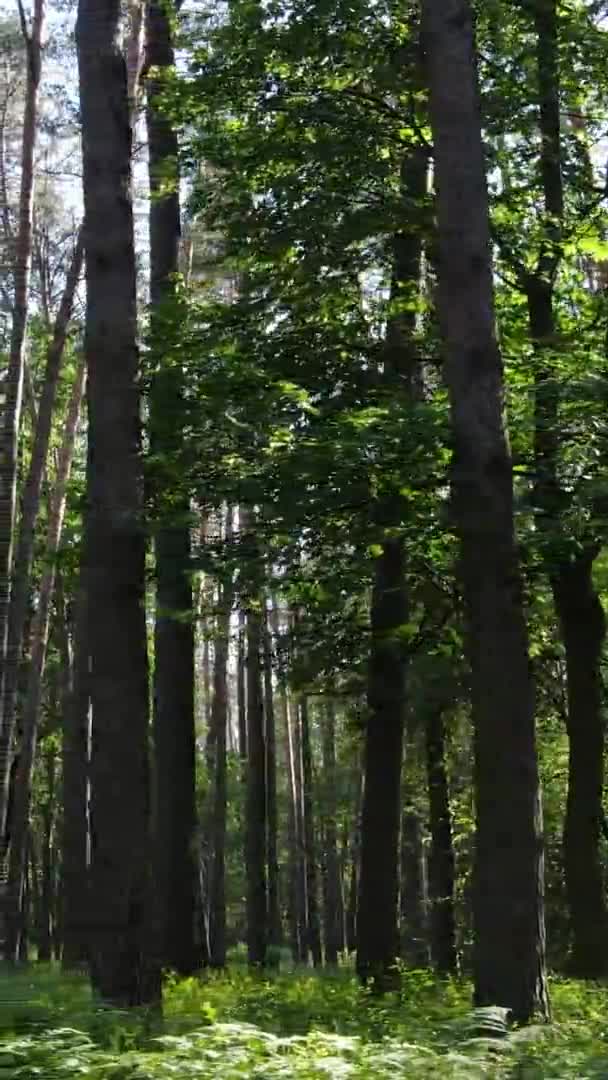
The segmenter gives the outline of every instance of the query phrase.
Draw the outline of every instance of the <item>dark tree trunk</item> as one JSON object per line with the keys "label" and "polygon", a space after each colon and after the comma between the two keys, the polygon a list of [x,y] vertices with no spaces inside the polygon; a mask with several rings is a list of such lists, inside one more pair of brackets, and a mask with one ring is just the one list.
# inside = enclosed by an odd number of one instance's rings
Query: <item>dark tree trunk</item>
{"label": "dark tree trunk", "polygon": [[452,478],[453,510],[461,545],[461,568],[468,619],[468,644],[472,676],[472,713],[475,736],[476,850],[474,907],[475,921],[475,1000],[478,1005],[499,1003],[510,1008],[515,1019],[526,1022],[537,1009],[547,1012],[544,930],[542,828],[535,740],[533,695],[519,565],[514,533],[512,468],[504,417],[503,365],[496,339],[489,220],[472,16],[467,0],[423,0],[424,31],[430,82],[430,108],[434,147],[439,237],[439,312],[445,344],[445,374],[450,397],[454,453]]}
{"label": "dark tree trunk", "polygon": [[457,971],[456,933],[454,907],[455,865],[448,780],[445,756],[445,724],[441,708],[431,708],[428,714],[426,726],[426,763],[429,798],[431,843],[429,862],[429,899],[432,961],[436,971],[441,974],[451,974]]}
{"label": "dark tree trunk", "polygon": [[272,670],[272,645],[267,615],[264,624],[264,679],[266,771],[267,819],[268,900],[268,945],[277,947],[281,944],[282,934],[279,889],[278,837],[277,800],[277,789],[276,732]]}
{"label": "dark tree trunk", "polygon": [[[155,866],[161,964],[186,975],[200,966],[194,936],[196,866],[195,855],[195,828],[194,636],[192,587],[189,577],[190,552],[189,497],[178,493],[177,504],[171,507],[169,520],[161,507],[161,522],[155,538],[156,574],[156,604],[154,693],[155,796]],[[177,171],[178,141],[173,125],[157,105],[158,81],[152,74],[146,79],[149,177],[151,196],[149,215],[150,245],[150,292],[152,327],[158,320],[158,335],[162,343],[163,304],[170,303],[175,291],[180,235],[179,177],[161,198],[161,190],[167,186],[167,171]],[[180,375],[161,356],[150,397],[151,448],[165,461],[172,461],[179,451],[183,411]],[[146,66],[153,71],[164,72],[174,66],[170,10],[162,0],[149,0],[146,23]],[[163,476],[156,478],[162,498]]]}
{"label": "dark tree trunk", "polygon": [[322,955],[319,910],[318,854],[316,847],[313,788],[313,766],[308,702],[305,696],[301,699],[299,708],[301,729],[304,850],[306,869],[307,917],[306,921],[308,945],[314,967],[319,967],[322,963]]}
{"label": "dark tree trunk", "polygon": [[537,521],[566,656],[569,748],[568,791],[564,837],[564,863],[572,939],[571,972],[578,977],[597,978],[608,973],[608,913],[600,845],[604,776],[604,727],[602,715],[602,682],[600,662],[605,635],[605,617],[592,575],[593,562],[601,547],[586,536],[583,546],[571,544],[568,528],[559,518],[569,496],[560,489],[557,473],[560,444],[563,438],[559,418],[559,374],[551,357],[558,328],[554,304],[554,281],[561,254],[564,202],[562,162],[557,0],[535,0],[535,18],[541,147],[541,173],[547,226],[535,273],[526,280],[531,335],[538,361],[535,383],[535,445]]}
{"label": "dark tree trunk", "polygon": [[324,710],[321,723],[323,767],[323,804],[322,808],[324,853],[323,854],[323,890],[325,963],[330,966],[337,966],[339,955],[344,949],[344,912],[342,882],[337,843],[337,779],[335,737],[335,712],[333,703],[328,702]]}
{"label": "dark tree trunk", "polygon": [[406,963],[413,968],[426,968],[429,964],[429,954],[427,924],[427,899],[426,872],[423,841],[423,830],[419,812],[414,806],[408,805],[407,798],[401,821],[401,893],[400,898],[402,955]]}
{"label": "dark tree trunk", "polygon": [[87,961],[87,939],[88,871],[87,867],[88,835],[88,775],[90,712],[90,658],[88,637],[87,592],[83,566],[77,593],[74,639],[73,681],[70,697],[64,712],[62,750],[63,818],[62,855],[62,881],[63,967],[67,970],[80,967]]}
{"label": "dark tree trunk", "polygon": [[553,578],[553,590],[566,653],[568,706],[567,718],[569,741],[568,790],[564,836],[566,883],[572,935],[571,971],[578,978],[601,978],[608,969],[608,920],[605,897],[605,877],[601,849],[604,773],[604,724],[602,712],[601,660],[606,628],[604,612],[593,582],[592,571],[595,550],[578,554],[570,563],[560,565]]}
{"label": "dark tree trunk", "polygon": [[121,14],[119,0],[80,0],[76,30],[82,124],[87,298],[85,344],[89,381],[89,447],[87,535],[88,634],[92,660],[91,689],[93,720],[91,767],[91,888],[89,898],[89,962],[94,989],[104,1001],[123,1007],[160,1000],[160,973],[150,957],[149,924],[150,891],[149,882],[148,670],[145,613],[145,537],[141,518],[143,507],[138,356],[136,342],[136,286],[131,185],[131,138],[125,61],[119,46]]}
{"label": "dark tree trunk", "polygon": [[[406,583],[406,552],[401,530],[406,508],[398,483],[379,500],[373,510],[381,551],[375,563],[370,616],[371,643],[368,670],[368,704],[364,750],[364,788],[361,827],[361,857],[357,925],[357,972],[362,980],[373,979],[376,991],[390,987],[399,950],[398,907],[401,774],[406,697],[406,671],[407,657],[402,628],[407,624],[409,605]],[[392,303],[403,308],[389,318],[384,353],[384,379],[386,387],[402,397],[404,409],[418,396],[417,377],[413,351],[415,320],[412,303],[420,291],[422,245],[419,230],[411,226],[411,206],[418,208],[426,193],[428,158],[425,147],[416,148],[405,157],[401,169],[404,230],[393,237]],[[416,47],[412,68],[418,65],[418,51]]]}
{"label": "dark tree trunk", "polygon": [[297,796],[297,788],[292,730],[289,703],[285,683],[280,684],[280,700],[284,727],[285,747],[285,756],[288,772],[288,815],[287,824],[289,901],[288,908],[290,935],[290,944],[294,961],[300,960],[302,954],[301,925],[298,870],[300,862]]}

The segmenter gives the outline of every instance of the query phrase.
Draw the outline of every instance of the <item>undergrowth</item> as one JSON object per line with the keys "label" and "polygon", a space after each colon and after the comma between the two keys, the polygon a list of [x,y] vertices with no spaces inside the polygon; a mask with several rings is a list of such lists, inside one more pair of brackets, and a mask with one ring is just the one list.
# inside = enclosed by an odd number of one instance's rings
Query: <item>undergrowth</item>
{"label": "undergrowth", "polygon": [[348,968],[333,974],[302,971],[266,976],[253,975],[237,964],[227,973],[165,982],[162,1022],[138,1012],[123,1013],[94,1005],[85,977],[63,975],[57,968],[39,967],[0,972],[0,1080],[77,1080],[196,1080],[241,1078],[310,1080],[359,1077],[363,1080],[420,1080],[440,1075],[443,1080],[475,1080],[476,1076],[499,1080],[599,1080],[608,1078],[608,1019],[606,1015],[607,989],[562,981],[552,982],[553,1023],[510,1031],[504,1009],[470,1010],[470,987],[465,982],[436,980],[429,972],[403,972],[399,991],[380,999],[361,989]]}

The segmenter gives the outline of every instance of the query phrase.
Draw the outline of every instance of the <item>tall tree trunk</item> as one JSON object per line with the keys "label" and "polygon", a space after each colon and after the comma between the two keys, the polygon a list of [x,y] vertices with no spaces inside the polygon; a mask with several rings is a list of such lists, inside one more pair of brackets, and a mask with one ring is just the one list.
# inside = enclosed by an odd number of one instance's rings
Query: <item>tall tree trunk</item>
{"label": "tall tree trunk", "polygon": [[431,843],[429,862],[429,883],[431,954],[435,970],[441,974],[453,974],[457,969],[456,934],[454,907],[455,869],[449,789],[445,755],[445,724],[442,709],[431,705],[426,722],[426,763],[429,798]]}
{"label": "tall tree trunk", "polygon": [[345,914],[345,932],[347,951],[352,954],[357,948],[357,927],[361,834],[361,816],[364,788],[364,777],[363,773],[357,785],[351,830],[351,835],[345,851],[350,863],[349,870],[348,896]]}
{"label": "tall tree trunk", "polygon": [[[7,371],[5,382],[6,394],[0,427],[0,688],[4,685],[8,643],[8,629],[17,497],[18,449],[23,395],[25,352],[32,251],[35,152],[38,127],[38,99],[41,71],[42,42],[45,19],[45,0],[35,0],[31,32],[27,28],[23,6],[18,5],[26,51],[26,83],[21,155],[21,172],[18,227],[14,248],[13,284],[13,315]],[[0,742],[0,841],[4,833],[13,731],[6,730],[2,716]]]}
{"label": "tall tree trunk", "polygon": [[14,562],[9,613],[8,640],[2,696],[2,731],[0,736],[0,836],[5,832],[10,754],[14,735],[18,680],[31,585],[31,572],[41,494],[46,471],[53,416],[68,329],[72,314],[75,293],[81,273],[83,260],[83,237],[80,229],[66,279],[63,295],[55,321],[51,343],[47,351],[43,388],[36,418],[33,448],[21,504],[21,515],[18,543]]}
{"label": "tall tree trunk", "polygon": [[265,615],[263,628],[265,731],[266,769],[267,825],[268,897],[268,945],[277,947],[281,944],[282,936],[279,889],[277,794],[276,730],[272,673],[272,647],[268,614]]}
{"label": "tall tree trunk", "polygon": [[601,978],[608,969],[608,919],[605,896],[605,877],[601,846],[601,835],[603,815],[604,755],[605,748],[601,664],[606,628],[604,611],[592,579],[592,567],[597,549],[577,554],[569,564],[562,563],[554,577],[553,590],[566,653],[568,708],[567,718],[569,741],[568,788],[564,834],[565,875],[572,936],[571,971],[578,978]]}
{"label": "tall tree trunk", "polygon": [[75,613],[73,679],[70,697],[64,712],[63,723],[62,758],[63,827],[62,840],[62,877],[61,881],[63,944],[62,965],[67,970],[80,967],[87,961],[87,892],[89,734],[90,724],[90,655],[88,639],[88,623],[86,573],[86,556],[82,553]]}
{"label": "tall tree trunk", "polygon": [[160,1000],[160,977],[148,950],[150,893],[149,870],[148,674],[145,610],[145,537],[141,519],[143,500],[136,330],[136,288],[131,181],[131,141],[125,60],[119,48],[120,6],[117,0],[80,0],[76,30],[83,137],[83,174],[87,295],[85,343],[89,376],[89,431],[88,508],[86,518],[87,581],[89,589],[89,640],[92,660],[91,689],[93,724],[91,767],[91,869],[89,959],[93,986],[103,1000],[122,1006]]}
{"label": "tall tree trunk", "polygon": [[260,611],[250,605],[247,615],[247,733],[248,755],[246,845],[247,889],[247,935],[249,963],[254,966],[265,966],[268,935],[266,854],[266,779],[265,770],[266,758],[264,724],[264,709],[260,660],[260,652],[262,645],[262,621]]}
{"label": "tall tree trunk", "polygon": [[335,711],[333,702],[328,701],[321,716],[321,727],[323,770],[323,803],[322,808],[324,853],[323,862],[323,888],[325,964],[332,966],[337,965],[339,956],[344,949],[344,923],[343,894],[337,844],[337,780],[335,734]]}
{"label": "tall tree trunk", "polygon": [[472,13],[467,0],[422,0],[430,90],[430,108],[434,147],[439,236],[439,312],[445,344],[445,372],[450,398],[454,453],[452,483],[454,516],[461,543],[461,570],[468,616],[468,644],[472,675],[472,712],[475,737],[476,849],[474,909],[475,919],[475,1000],[479,1005],[500,1003],[510,1008],[515,1019],[524,1022],[538,1009],[547,1012],[544,930],[542,828],[535,740],[533,696],[520,574],[514,533],[512,468],[505,423],[502,361],[496,339],[487,193],[476,70]]}
{"label": "tall tree trunk", "polygon": [[[225,859],[227,799],[227,762],[228,686],[227,681],[230,632],[230,620],[233,598],[233,586],[231,581],[220,586],[218,621],[215,642],[214,691],[212,708],[211,729],[214,734],[211,758],[213,769],[213,802],[211,832],[213,848],[212,855],[209,905],[210,917],[210,964],[216,968],[224,968],[226,961],[226,914]],[[232,536],[232,509],[227,509],[226,540]]]}
{"label": "tall tree trunk", "polygon": [[32,784],[36,752],[39,716],[41,703],[55,574],[55,564],[61,538],[69,478],[84,388],[86,369],[82,359],[76,374],[67,414],[64,437],[58,459],[57,474],[52,498],[46,542],[46,568],[43,574],[32,630],[32,649],[29,667],[27,690],[24,707],[12,826],[7,889],[8,911],[7,957],[16,963],[19,953],[19,942],[22,925],[22,901],[27,860],[27,850]]}
{"label": "tall tree trunk", "polygon": [[310,946],[308,912],[308,888],[304,807],[303,761],[300,714],[297,704],[292,706],[290,712],[291,722],[290,729],[292,734],[294,767],[296,828],[298,841],[297,848],[296,878],[297,882],[297,906],[299,930],[300,952],[300,962],[308,963]]}
{"label": "tall tree trunk", "polygon": [[307,697],[302,695],[299,706],[302,759],[303,833],[306,876],[307,918],[306,922],[308,945],[314,966],[319,967],[322,963],[322,955],[319,910],[318,854],[316,848],[313,790],[313,771],[309,713]]}
{"label": "tall tree trunk", "polygon": [[[389,985],[399,951],[397,902],[398,898],[401,773],[406,694],[406,652],[401,630],[407,624],[409,604],[406,583],[406,555],[403,537],[398,533],[406,507],[396,484],[396,489],[385,493],[374,509],[381,550],[375,564],[370,616],[371,643],[368,670],[368,705],[365,735],[364,766],[365,781],[361,829],[361,863],[359,887],[357,941],[357,972],[364,981],[372,977],[377,991]],[[394,239],[391,299],[398,311],[389,319],[384,354],[384,378],[387,386],[405,395],[404,406],[417,396],[413,341],[415,321],[411,300],[419,294],[422,250],[419,230],[405,227]],[[428,165],[426,148],[416,148],[405,157],[401,171],[401,187],[406,225],[412,204],[417,207],[426,194]]]}
{"label": "tall tree trunk", "polygon": [[[279,698],[284,734],[285,758],[287,765],[288,796],[287,825],[288,859],[288,889],[289,899],[288,908],[290,945],[294,962],[299,960],[302,954],[301,925],[298,882],[299,848],[297,790],[290,706],[285,682],[281,679],[279,686]],[[272,614],[274,633],[278,636],[278,611],[274,606]]]}
{"label": "tall tree trunk", "polygon": [[535,272],[526,281],[531,336],[539,363],[535,381],[535,437],[537,521],[566,656],[568,688],[568,733],[570,745],[564,847],[564,862],[572,939],[571,972],[579,977],[597,978],[608,973],[608,911],[600,846],[604,777],[604,723],[602,713],[602,682],[600,662],[606,631],[604,612],[593,579],[593,563],[601,547],[592,536],[582,545],[570,544],[559,514],[565,503],[557,475],[561,431],[559,417],[559,377],[551,356],[558,328],[554,303],[554,281],[561,254],[564,201],[562,166],[558,21],[556,0],[534,0],[541,146],[540,166],[547,224]]}
{"label": "tall tree trunk", "polygon": [[[155,863],[162,964],[186,975],[201,964],[194,941],[196,804],[195,799],[194,638],[192,585],[189,577],[190,555],[189,496],[180,493],[171,509],[172,520],[162,520],[155,539],[156,571],[156,606],[154,688],[155,800]],[[167,189],[167,170],[177,170],[178,147],[177,132],[157,104],[159,89],[158,76],[150,75],[146,78],[149,176],[151,198],[149,216],[150,240],[150,292],[152,327],[157,326],[157,334],[162,344],[163,307],[174,295],[180,240],[179,178]],[[169,462],[179,451],[183,418],[182,381],[163,356],[152,386],[150,412],[151,445],[154,453]],[[161,0],[149,0],[146,27],[146,67],[160,73],[174,67],[170,8]]]}

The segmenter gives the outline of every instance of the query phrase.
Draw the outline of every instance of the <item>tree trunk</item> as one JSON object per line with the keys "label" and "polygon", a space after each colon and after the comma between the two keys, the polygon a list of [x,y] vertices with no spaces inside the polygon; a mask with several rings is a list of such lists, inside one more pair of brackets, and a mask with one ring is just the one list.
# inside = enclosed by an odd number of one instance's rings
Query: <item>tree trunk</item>
{"label": "tree trunk", "polygon": [[141,519],[143,499],[136,329],[136,289],[131,182],[131,141],[125,60],[119,48],[120,6],[116,0],[80,0],[76,30],[83,137],[83,171],[87,297],[85,343],[89,380],[89,435],[90,451],[86,545],[93,722],[91,766],[91,870],[89,958],[93,986],[103,1000],[122,1007],[160,1000],[160,978],[149,952],[149,875],[148,670],[145,613],[145,537]]}
{"label": "tree trunk", "polygon": [[[7,372],[4,384],[6,391],[0,426],[0,687],[4,686],[7,657],[9,610],[16,519],[18,451],[23,392],[26,335],[32,254],[35,152],[38,127],[38,96],[41,72],[41,49],[45,18],[45,0],[35,0],[31,32],[26,27],[24,13],[20,7],[21,24],[26,50],[26,85],[21,154],[21,172],[18,227],[14,248],[13,280],[14,284],[13,313]],[[4,835],[11,760],[13,731],[6,728],[2,716],[0,740],[0,844]],[[4,858],[5,847],[0,852]]]}
{"label": "tree trunk", "polygon": [[608,973],[608,911],[600,846],[604,777],[604,726],[601,705],[603,692],[600,663],[606,628],[601,602],[593,582],[593,563],[602,546],[589,537],[582,547],[572,543],[560,516],[565,497],[557,477],[561,433],[559,417],[559,377],[551,356],[558,328],[554,304],[554,279],[561,255],[563,204],[558,22],[556,0],[535,0],[535,20],[541,144],[541,174],[547,227],[535,272],[526,281],[531,336],[538,362],[535,384],[535,447],[537,523],[565,650],[568,686],[568,709],[567,724],[569,740],[568,792],[564,836],[564,863],[572,939],[571,971],[577,977],[597,978]]}
{"label": "tree trunk", "polygon": [[293,716],[293,705],[290,714],[291,721],[290,726],[293,745],[295,796],[294,807],[296,815],[297,844],[296,855],[297,904],[300,950],[299,960],[303,963],[308,963],[310,942],[308,916],[308,888],[304,807],[303,761],[301,727],[299,710],[296,704]]}
{"label": "tree trunk", "polygon": [[[262,644],[262,620],[260,611],[251,603],[247,615],[247,734],[248,756],[247,791],[246,851],[247,889],[247,935],[249,965],[261,967],[265,965],[268,939],[266,854],[266,755],[264,725],[264,709],[260,663],[260,652]],[[252,525],[247,519],[242,525],[245,535]]]}
{"label": "tree trunk", "polygon": [[268,616],[266,615],[263,628],[264,642],[264,697],[265,709],[267,825],[268,893],[268,944],[276,948],[281,944],[282,936],[279,887],[278,843],[276,749],[276,733],[274,699],[272,676],[272,648]]}
{"label": "tree trunk", "polygon": [[313,766],[308,703],[307,698],[302,696],[299,707],[302,756],[302,774],[304,850],[306,873],[307,919],[307,940],[314,967],[320,967],[322,963],[322,955],[319,912],[318,854],[316,848],[313,791]]}
{"label": "tree trunk", "polygon": [[[371,642],[368,670],[368,703],[364,750],[364,788],[361,829],[361,862],[359,887],[357,945],[357,972],[362,980],[372,979],[378,992],[391,984],[395,962],[399,954],[398,913],[399,835],[407,654],[402,631],[408,620],[409,602],[406,584],[406,550],[400,531],[406,508],[397,483],[379,499],[373,510],[381,551],[375,562],[370,615]],[[420,232],[411,225],[411,205],[418,207],[427,189],[428,157],[425,147],[418,147],[406,155],[401,166],[401,191],[403,199],[404,230],[394,236],[391,302],[402,309],[389,317],[384,353],[384,382],[397,395],[403,395],[404,408],[418,397],[416,364],[412,355],[416,316],[411,303],[420,291],[422,246]]]}
{"label": "tree trunk", "polygon": [[357,787],[350,841],[347,848],[347,854],[350,858],[350,873],[348,889],[348,899],[345,914],[345,932],[347,949],[349,953],[355,952],[357,947],[357,925],[361,836],[361,814],[363,801],[364,781],[364,776],[362,775]]}
{"label": "tree trunk", "polygon": [[90,712],[90,657],[88,639],[87,591],[85,574],[86,558],[83,552],[76,604],[74,643],[73,680],[70,699],[64,712],[62,752],[63,818],[62,853],[62,879],[61,883],[62,905],[63,944],[62,964],[65,970],[80,968],[87,960],[88,811],[88,779]]}
{"label": "tree trunk", "polygon": [[331,966],[337,965],[339,956],[344,949],[344,923],[343,894],[337,844],[337,779],[335,737],[335,710],[332,702],[328,702],[324,708],[321,724],[323,767],[323,804],[322,809],[324,848],[323,867],[323,888],[325,964]]}
{"label": "tree trunk", "polygon": [[[171,505],[171,520],[161,520],[155,539],[156,571],[156,609],[154,687],[155,798],[155,850],[156,888],[162,965],[187,975],[201,965],[194,938],[194,919],[196,872],[195,853],[196,808],[195,797],[194,646],[193,597],[189,575],[190,559],[189,494],[177,494],[177,505]],[[178,143],[175,128],[157,105],[159,78],[150,74],[146,80],[149,175],[151,199],[149,212],[151,321],[163,346],[163,306],[174,298],[180,237],[179,179],[166,194],[167,170],[177,171]],[[181,378],[161,355],[159,369],[152,384],[150,410],[150,436],[152,451],[169,462],[180,450],[183,409]],[[149,0],[146,27],[146,64],[154,73],[170,70],[174,65],[170,11],[163,0]]]}
{"label": "tree trunk", "polygon": [[[209,903],[210,919],[210,964],[216,968],[224,968],[226,961],[226,917],[225,862],[227,795],[227,730],[228,716],[227,685],[230,624],[233,596],[232,582],[225,582],[219,589],[219,610],[215,649],[214,684],[211,725],[214,736],[211,757],[214,779],[211,837],[213,844]],[[232,536],[232,512],[229,508],[227,515],[226,540]]]}
{"label": "tree trunk", "polygon": [[439,237],[439,312],[445,344],[445,373],[450,399],[454,453],[452,478],[453,510],[461,545],[461,568],[468,619],[468,641],[472,678],[472,713],[475,736],[476,850],[474,909],[475,919],[475,1000],[478,1005],[499,1003],[510,1008],[515,1019],[524,1023],[537,1009],[547,1012],[543,899],[544,885],[540,799],[535,741],[533,696],[519,566],[514,532],[512,468],[504,417],[502,360],[496,339],[487,193],[479,107],[472,14],[467,0],[422,0],[430,88],[430,108],[434,147]]}
{"label": "tree trunk", "polygon": [[605,877],[601,849],[604,773],[604,733],[601,664],[606,628],[604,611],[593,582],[592,568],[596,550],[582,552],[567,564],[560,564],[553,580],[553,590],[566,653],[568,706],[567,719],[569,742],[568,787],[564,833],[565,872],[572,936],[571,971],[576,978],[602,978],[608,968],[608,918],[605,899]]}
{"label": "tree trunk", "polygon": [[246,635],[245,622],[246,618],[244,609],[240,605],[239,612],[237,668],[237,696],[239,755],[242,762],[246,765],[247,757],[247,718],[246,687]]}
{"label": "tree trunk", "polygon": [[6,823],[6,804],[10,755],[14,734],[18,682],[31,585],[31,572],[41,494],[46,471],[53,416],[68,329],[72,314],[75,293],[81,273],[83,260],[83,237],[80,229],[66,280],[63,295],[56,318],[51,342],[47,351],[45,377],[35,425],[34,443],[21,503],[21,514],[18,542],[14,564],[9,613],[8,640],[2,699],[2,731],[0,738],[0,774],[0,835],[4,835]]}
{"label": "tree trunk", "polygon": [[39,720],[55,573],[55,564],[61,538],[69,478],[85,382],[85,363],[81,361],[75,377],[66,420],[64,437],[58,459],[57,474],[52,498],[46,542],[46,568],[43,574],[32,630],[32,646],[23,716],[11,836],[7,890],[8,912],[6,956],[14,962],[18,961],[19,943],[22,926],[22,901],[27,863],[27,848],[33,773],[35,761]]}
{"label": "tree trunk", "polygon": [[430,908],[431,954],[435,970],[441,974],[454,974],[457,970],[456,933],[454,908],[455,864],[448,780],[445,756],[445,725],[441,707],[431,707],[426,721],[426,763],[429,798],[431,843],[429,863],[429,894]]}

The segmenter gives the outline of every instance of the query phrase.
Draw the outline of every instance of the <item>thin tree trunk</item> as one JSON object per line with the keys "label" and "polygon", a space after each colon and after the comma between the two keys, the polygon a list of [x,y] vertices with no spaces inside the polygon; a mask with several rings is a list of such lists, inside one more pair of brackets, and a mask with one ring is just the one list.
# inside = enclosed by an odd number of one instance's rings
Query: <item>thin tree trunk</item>
{"label": "thin tree trunk", "polygon": [[246,632],[245,625],[246,619],[244,607],[240,606],[239,611],[238,637],[237,674],[237,696],[239,755],[244,764],[247,759],[247,729],[246,676]]}
{"label": "thin tree trunk", "polygon": [[468,644],[472,673],[472,713],[475,736],[476,848],[474,907],[475,917],[475,1000],[479,1005],[500,1003],[510,1008],[515,1019],[524,1023],[537,1009],[547,1012],[544,928],[542,830],[532,688],[520,574],[514,531],[512,467],[505,424],[502,362],[496,339],[488,206],[471,7],[465,0],[422,0],[430,90],[430,109],[434,148],[439,237],[439,312],[445,344],[445,372],[450,398],[454,451],[452,480],[453,510],[461,545],[461,568],[468,619]]}
{"label": "thin tree trunk", "polygon": [[6,800],[8,789],[8,774],[7,765],[14,736],[18,681],[31,584],[31,572],[41,494],[46,471],[53,416],[67,334],[72,314],[75,293],[81,273],[83,260],[83,238],[81,229],[78,235],[46,358],[46,367],[42,392],[36,419],[34,441],[29,468],[23,491],[18,543],[14,562],[9,614],[8,639],[2,701],[2,731],[0,737],[0,786],[0,835],[4,835],[6,820]]}
{"label": "thin tree trunk", "polygon": [[76,30],[83,137],[83,174],[87,295],[85,344],[89,377],[89,428],[88,509],[86,517],[93,726],[91,766],[91,869],[89,958],[93,987],[104,1001],[124,1006],[160,1001],[160,973],[149,952],[150,867],[148,743],[148,668],[145,611],[145,537],[141,519],[143,500],[136,330],[136,286],[131,179],[131,141],[125,60],[119,47],[120,7],[118,0],[80,0]]}
{"label": "thin tree trunk", "polygon": [[80,576],[77,593],[74,638],[73,682],[69,701],[64,712],[62,750],[62,779],[63,813],[61,894],[62,898],[63,949],[62,962],[64,969],[80,968],[87,961],[87,894],[88,876],[87,863],[88,841],[88,786],[90,710],[90,655],[88,639],[88,623],[86,573],[86,557],[82,553]]}
{"label": "thin tree trunk", "polygon": [[[210,964],[216,968],[224,968],[226,961],[226,909],[225,864],[227,797],[227,725],[228,721],[227,682],[230,627],[230,618],[233,600],[233,582],[226,582],[219,588],[219,609],[215,651],[214,686],[211,726],[214,736],[211,757],[214,781],[211,836],[213,845],[209,904],[210,918]],[[229,540],[232,534],[232,509],[227,510],[226,539]]]}
{"label": "thin tree trunk", "polygon": [[[160,950],[163,965],[187,975],[201,965],[194,938],[196,868],[195,857],[196,806],[195,797],[194,642],[193,598],[190,577],[190,508],[188,492],[177,496],[177,504],[171,507],[171,520],[162,520],[155,539],[156,571],[156,606],[154,692],[156,894],[159,908]],[[149,176],[151,197],[149,216],[150,238],[150,289],[152,328],[158,319],[158,335],[162,343],[163,306],[174,297],[180,238],[179,181],[167,189],[167,170],[177,171],[178,143],[175,128],[156,103],[160,87],[157,76],[151,74],[146,78]],[[169,462],[179,451],[183,410],[181,379],[163,357],[151,389],[150,438],[153,452]],[[170,10],[162,0],[149,0],[146,24],[146,66],[153,73],[171,70],[174,65]],[[140,10],[137,3],[130,5],[135,17]]]}
{"label": "thin tree trunk", "polygon": [[[14,249],[13,279],[14,283],[13,314],[7,373],[4,383],[6,394],[0,427],[0,686],[4,685],[7,658],[9,610],[16,517],[18,454],[23,392],[25,351],[32,252],[35,152],[38,127],[38,99],[41,71],[42,42],[45,18],[45,0],[35,0],[31,32],[27,28],[23,6],[19,3],[19,11],[26,52],[26,84],[21,156],[21,173],[18,228]],[[0,748],[0,840],[4,832],[10,764],[12,731],[6,730],[2,717]]]}
{"label": "thin tree trunk", "polygon": [[308,915],[308,885],[306,855],[306,843],[304,809],[303,756],[302,752],[301,719],[299,707],[291,701],[292,707],[290,714],[294,764],[296,828],[298,841],[297,848],[297,904],[299,928],[300,953],[299,960],[303,963],[308,963],[310,942]]}
{"label": "thin tree trunk", "polygon": [[429,887],[431,942],[431,953],[435,970],[441,974],[451,974],[457,971],[456,933],[454,907],[455,875],[455,864],[448,780],[445,756],[445,725],[442,709],[431,705],[426,721],[426,762],[430,815],[431,847],[429,861]]}
{"label": "thin tree trunk", "polygon": [[61,538],[69,478],[84,388],[86,370],[83,359],[76,373],[66,419],[65,433],[58,460],[58,468],[52,500],[46,542],[46,566],[40,587],[39,598],[32,629],[32,649],[22,724],[23,731],[20,746],[9,857],[7,957],[14,962],[18,960],[22,917],[21,905],[27,861],[27,847],[32,783],[36,752],[38,728],[55,574],[55,563]]}
{"label": "thin tree trunk", "polygon": [[302,696],[299,707],[301,731],[304,848],[306,871],[307,919],[307,939],[314,967],[319,967],[322,963],[322,956],[319,909],[318,854],[316,848],[313,791],[313,770],[309,710],[307,698]]}
{"label": "thin tree trunk", "polygon": [[335,710],[332,702],[328,702],[324,708],[321,720],[321,728],[323,767],[323,804],[322,809],[324,845],[323,874],[324,929],[325,961],[326,965],[333,966],[337,965],[339,956],[344,949],[344,924],[343,895],[337,845],[337,779],[335,736]]}
{"label": "thin tree trunk", "polygon": [[272,646],[268,616],[266,612],[263,628],[265,726],[267,819],[268,902],[268,944],[276,948],[281,944],[282,936],[279,889],[278,840],[276,733],[272,669]]}
{"label": "thin tree trunk", "polygon": [[265,966],[266,960],[268,933],[267,904],[266,843],[266,782],[265,769],[266,757],[264,727],[264,711],[260,662],[260,652],[262,644],[262,619],[259,611],[251,605],[247,614],[247,733],[248,755],[246,843],[247,889],[247,934],[249,963],[254,966]]}

